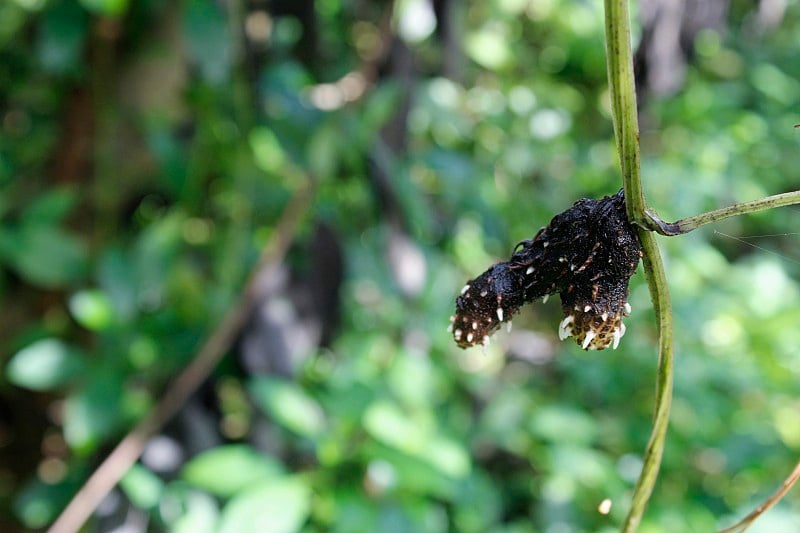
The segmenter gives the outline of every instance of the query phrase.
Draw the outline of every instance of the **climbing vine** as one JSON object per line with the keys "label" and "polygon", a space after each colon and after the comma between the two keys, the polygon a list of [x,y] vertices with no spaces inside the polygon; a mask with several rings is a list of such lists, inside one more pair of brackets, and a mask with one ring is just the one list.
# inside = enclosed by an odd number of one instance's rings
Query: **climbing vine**
{"label": "climbing vine", "polygon": [[[630,509],[622,527],[623,532],[637,531],[657,479],[666,440],[673,385],[673,335],[671,301],[662,259],[654,234],[676,236],[729,217],[800,203],[800,190],[737,204],[670,223],[664,221],[647,204],[640,172],[639,134],[628,5],[627,0],[605,0],[606,57],[615,139],[619,154],[623,188],[618,194],[598,200],[584,199],[557,216],[532,239],[520,243],[509,261],[498,263],[465,285],[456,301],[456,312],[451,318],[450,330],[458,346],[465,348],[479,344],[488,345],[492,334],[504,322],[509,322],[523,304],[559,292],[565,317],[559,327],[559,338],[573,337],[583,349],[616,348],[626,328],[621,319],[631,311],[628,301],[628,281],[635,271],[641,256],[659,330],[657,375],[653,427],[644,455],[642,469],[634,489]],[[779,500],[800,476],[800,463],[775,494],[727,532],[742,531]]]}

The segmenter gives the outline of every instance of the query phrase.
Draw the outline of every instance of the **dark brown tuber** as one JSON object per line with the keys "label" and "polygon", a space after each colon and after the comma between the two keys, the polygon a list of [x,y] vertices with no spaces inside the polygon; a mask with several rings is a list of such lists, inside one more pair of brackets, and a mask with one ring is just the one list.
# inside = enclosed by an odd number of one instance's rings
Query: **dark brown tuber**
{"label": "dark brown tuber", "polygon": [[626,329],[621,320],[631,312],[627,301],[629,280],[635,271],[641,256],[641,248],[636,229],[627,221],[623,193],[621,189],[617,194],[599,199],[581,199],[568,209],[557,215],[531,239],[519,242],[511,259],[494,265],[481,275],[467,283],[456,300],[456,313],[451,318],[451,330],[457,344],[463,348],[480,344],[487,345],[491,334],[504,322],[509,322],[522,305],[559,292],[565,317],[559,327],[559,336],[562,340],[572,335],[585,350],[601,350],[610,346],[616,348]]}

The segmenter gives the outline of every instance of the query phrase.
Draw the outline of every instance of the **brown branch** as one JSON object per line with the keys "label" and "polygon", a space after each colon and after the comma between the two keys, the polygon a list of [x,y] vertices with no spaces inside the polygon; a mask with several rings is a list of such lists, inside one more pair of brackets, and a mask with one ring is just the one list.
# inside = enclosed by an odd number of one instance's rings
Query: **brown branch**
{"label": "brown branch", "polygon": [[130,431],[99,466],[80,489],[50,528],[48,533],[73,533],[81,527],[100,503],[139,458],[146,442],[174,416],[203,382],[207,379],[238,335],[260,293],[264,283],[282,262],[303,218],[310,208],[313,197],[313,185],[309,185],[297,191],[285,209],[276,227],[273,237],[264,249],[238,301],[227,313],[192,361],[171,384],[153,410]]}
{"label": "brown branch", "polygon": [[761,515],[778,503],[800,478],[800,463],[799,461],[793,470],[776,492],[740,521],[734,525],[719,531],[718,533],[738,533],[746,531]]}

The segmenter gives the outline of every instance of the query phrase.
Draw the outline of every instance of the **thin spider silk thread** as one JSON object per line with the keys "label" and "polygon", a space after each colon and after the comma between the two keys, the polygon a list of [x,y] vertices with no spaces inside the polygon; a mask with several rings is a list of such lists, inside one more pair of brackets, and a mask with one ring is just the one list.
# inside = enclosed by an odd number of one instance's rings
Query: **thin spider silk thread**
{"label": "thin spider silk thread", "polygon": [[[738,238],[745,240],[759,238],[773,237],[788,236],[793,236],[800,235],[800,232],[791,232],[787,233],[769,234],[758,235],[744,236]],[[722,232],[716,231],[716,233],[722,234]]]}
{"label": "thin spider silk thread", "polygon": [[800,233],[785,233],[777,234],[757,235],[740,238],[714,229],[714,233],[734,240],[758,250],[771,254],[793,263],[800,265],[800,261],[796,260],[778,252],[768,249],[747,241],[746,239],[752,239],[764,237],[772,237],[783,236],[800,235]]}

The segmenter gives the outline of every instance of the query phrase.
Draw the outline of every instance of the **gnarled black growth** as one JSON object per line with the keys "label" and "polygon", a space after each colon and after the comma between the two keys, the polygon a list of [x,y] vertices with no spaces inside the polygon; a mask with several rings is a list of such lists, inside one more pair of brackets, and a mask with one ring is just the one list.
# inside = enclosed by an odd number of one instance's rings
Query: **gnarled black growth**
{"label": "gnarled black growth", "polygon": [[636,230],[626,219],[623,193],[621,189],[617,194],[599,199],[582,199],[552,219],[549,225],[541,229],[534,238],[519,243],[509,261],[498,263],[466,285],[456,300],[456,314],[451,318],[453,338],[461,348],[488,343],[489,337],[503,322],[509,321],[523,304],[557,292],[560,296],[565,317],[559,328],[559,335],[562,339],[572,335],[584,349],[602,349],[616,345],[626,330],[621,318],[629,313],[630,307],[627,303],[629,279],[635,271],[641,256],[641,247]]}

